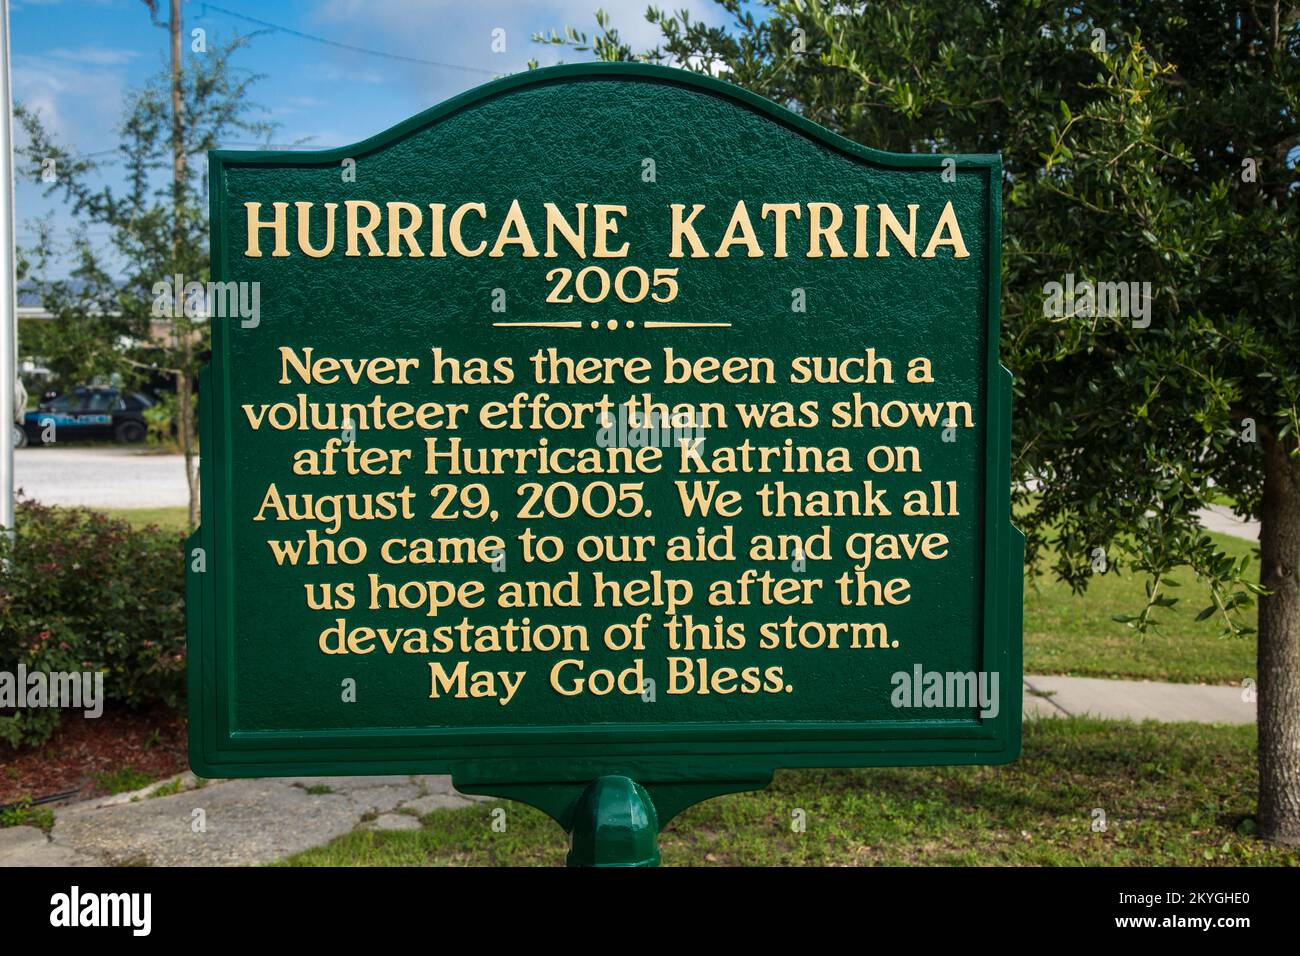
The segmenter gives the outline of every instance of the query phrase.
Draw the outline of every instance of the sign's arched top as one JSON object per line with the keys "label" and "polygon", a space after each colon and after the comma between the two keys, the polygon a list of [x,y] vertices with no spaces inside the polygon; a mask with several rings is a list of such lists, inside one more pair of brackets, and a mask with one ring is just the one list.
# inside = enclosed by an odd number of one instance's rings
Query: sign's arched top
{"label": "sign's arched top", "polygon": [[625,81],[672,86],[725,99],[855,159],[884,168],[905,169],[944,169],[946,162],[962,168],[988,168],[1001,171],[1001,156],[993,154],[892,153],[850,140],[777,103],[721,79],[691,71],[652,64],[628,62],[591,62],[558,65],[512,74],[475,87],[354,144],[317,150],[213,150],[209,155],[224,162],[275,164],[293,164],[304,159],[335,163],[364,156],[460,112],[514,92],[558,84],[581,82]]}
{"label": "sign's arched top", "polygon": [[704,795],[755,786],[778,767],[1004,762],[1019,749],[1021,540],[1009,523],[1010,383],[997,361],[1001,174],[998,156],[893,155],[851,142],[778,105],[714,78],[655,65],[571,64],[507,77],[461,95],[357,144],[318,152],[213,152],[210,167],[214,320],[212,363],[202,382],[203,524],[193,543],[207,561],[190,575],[191,764],[212,775],[451,772],[463,787],[526,799],[571,824],[589,782],[610,777],[580,805],[599,816],[600,794],[647,794],[661,822]]}

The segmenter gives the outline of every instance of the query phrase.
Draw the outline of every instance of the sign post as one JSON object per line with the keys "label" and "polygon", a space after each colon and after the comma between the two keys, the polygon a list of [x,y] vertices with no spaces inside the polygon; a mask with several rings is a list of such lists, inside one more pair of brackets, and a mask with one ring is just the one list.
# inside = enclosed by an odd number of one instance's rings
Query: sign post
{"label": "sign post", "polygon": [[0,0],[0,101],[4,107],[0,120],[0,257],[3,261],[0,265],[0,418],[6,433],[0,452],[0,532],[12,536],[14,532],[14,447],[16,422],[21,419],[25,409],[19,406],[19,396],[24,394],[18,385],[17,366],[18,345],[16,312],[17,264],[15,232],[12,115],[12,86],[9,59],[9,9],[7,0]]}
{"label": "sign post", "polygon": [[199,775],[236,776],[447,772],[461,790],[520,800],[546,811],[569,833],[573,865],[656,865],[658,830],[695,801],[765,786],[775,769],[1010,762],[1020,751],[1022,540],[1009,515],[1010,375],[997,363],[1001,164],[997,156],[891,155],[853,144],[766,100],[707,77],[643,64],[581,64],[522,73],[473,90],[353,147],[309,153],[215,151],[211,158],[213,360],[201,381],[202,525],[189,542],[190,761]]}

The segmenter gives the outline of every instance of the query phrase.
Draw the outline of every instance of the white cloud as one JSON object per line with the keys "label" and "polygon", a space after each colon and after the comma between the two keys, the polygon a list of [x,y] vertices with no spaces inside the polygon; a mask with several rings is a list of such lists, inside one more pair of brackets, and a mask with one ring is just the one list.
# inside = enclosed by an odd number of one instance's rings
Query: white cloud
{"label": "white cloud", "polygon": [[[10,5],[11,13],[18,13],[26,8],[39,7],[49,7],[62,5],[67,0],[14,0]],[[80,0],[82,3],[101,7],[114,6],[118,4],[119,0]]]}
{"label": "white cloud", "polygon": [[12,73],[15,98],[40,114],[47,130],[63,144],[85,151],[95,150],[117,141],[116,127],[122,115],[124,79],[119,73],[105,69],[80,69],[62,60],[52,60],[46,57],[19,54],[13,57]]}
{"label": "white cloud", "polygon": [[[557,46],[532,43],[532,35],[572,26],[591,35],[596,30],[595,11],[603,7],[621,36],[635,51],[653,47],[660,39],[659,30],[643,18],[651,0],[543,0],[526,4],[508,0],[327,0],[301,28],[307,31],[369,49],[453,65],[462,69],[382,59],[365,54],[321,47],[317,64],[338,69],[338,81],[379,82],[407,89],[424,107],[437,103],[498,76],[523,71],[531,58],[544,65],[588,59],[592,55]],[[663,6],[674,11],[683,7],[700,19],[715,24],[726,23],[726,13],[709,0],[668,0]],[[506,30],[506,52],[492,50],[493,29]]]}
{"label": "white cloud", "polygon": [[[385,49],[406,55],[504,71],[520,68],[528,58],[548,59],[548,48],[531,42],[532,35],[571,26],[590,35],[596,32],[595,11],[604,8],[621,37],[636,50],[651,48],[662,38],[658,27],[644,20],[650,0],[550,0],[522,5],[515,0],[477,0],[473,4],[460,0],[329,0],[317,13],[317,21],[323,25],[347,26],[355,30],[373,27],[384,39]],[[726,13],[709,0],[672,0],[662,6],[673,13],[685,8],[693,18],[717,25],[725,22]],[[507,30],[507,53],[503,55],[490,52],[491,31],[498,26]],[[365,46],[365,41],[353,38],[349,42]],[[413,46],[412,37],[424,41]],[[569,60],[579,58],[569,51]]]}
{"label": "white cloud", "polygon": [[82,63],[91,66],[115,66],[127,64],[141,55],[138,50],[116,49],[92,44],[74,49],[58,48],[50,51],[45,55],[59,60]]}
{"label": "white cloud", "polygon": [[337,128],[297,129],[287,127],[278,132],[277,139],[287,144],[292,144],[291,149],[313,151],[333,148],[355,142],[359,137],[347,134]]}
{"label": "white cloud", "polygon": [[380,84],[388,82],[391,78],[378,69],[362,69],[350,68],[331,63],[310,63],[305,68],[305,74],[324,83],[341,84],[347,83]]}
{"label": "white cloud", "polygon": [[597,0],[593,3],[588,0],[557,0],[556,5],[563,21],[553,25],[558,31],[568,24],[591,36],[598,31],[594,14],[597,9],[603,9],[610,14],[610,25],[618,31],[622,40],[630,45],[635,52],[652,48],[661,42],[662,34],[658,26],[650,23],[644,17],[648,7],[658,5],[664,12],[675,16],[679,10],[685,9],[693,19],[719,26],[726,22],[726,13],[715,3],[704,0],[670,0],[656,4],[646,0]]}

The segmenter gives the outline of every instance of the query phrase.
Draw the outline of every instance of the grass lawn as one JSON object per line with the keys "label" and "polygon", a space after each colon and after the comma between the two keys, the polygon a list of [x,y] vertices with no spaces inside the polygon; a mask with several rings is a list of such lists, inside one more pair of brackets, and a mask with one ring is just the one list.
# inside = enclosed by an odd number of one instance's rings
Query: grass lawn
{"label": "grass lawn", "polygon": [[133,526],[140,527],[155,524],[167,529],[185,530],[187,523],[187,510],[184,506],[170,507],[119,509],[101,509],[107,514],[113,517],[128,520]]}
{"label": "grass lawn", "polygon": [[[783,771],[766,791],[722,797],[691,807],[668,825],[660,840],[665,865],[1217,865],[1300,865],[1300,850],[1272,848],[1249,835],[1257,782],[1253,727],[1122,723],[1075,718],[1034,720],[1025,724],[1023,755],[1017,763],[1002,767],[952,767],[838,771]],[[566,839],[551,819],[517,803],[497,802],[424,815],[420,831],[356,831],[284,861],[283,865],[562,865]],[[506,807],[506,832],[493,832],[491,810]],[[806,810],[806,832],[791,831],[793,810]],[[1093,832],[1094,807],[1105,811],[1107,831]]]}
{"label": "grass lawn", "polygon": [[[1136,615],[1146,603],[1145,580],[1141,575],[1108,573],[1094,578],[1084,595],[1075,597],[1067,586],[1045,575],[1034,582],[1026,580],[1024,634],[1024,668],[1026,673],[1142,678],[1178,682],[1237,683],[1256,674],[1254,638],[1221,638],[1215,618],[1196,623],[1195,615],[1209,603],[1208,589],[1197,583],[1190,570],[1173,576],[1183,586],[1170,592],[1181,599],[1173,609],[1157,611],[1156,618],[1164,622],[1158,632],[1143,636],[1111,619],[1114,614]],[[1212,533],[1215,542],[1235,558],[1251,552],[1253,545],[1250,541]]]}
{"label": "grass lawn", "polygon": [[[1024,591],[1024,670],[1029,674],[1069,674],[1099,678],[1143,678],[1188,683],[1237,684],[1255,675],[1255,640],[1220,637],[1214,618],[1198,623],[1193,618],[1210,600],[1189,573],[1182,575],[1179,605],[1157,615],[1163,622],[1160,631],[1141,636],[1111,619],[1116,614],[1137,614],[1147,599],[1143,577],[1117,574],[1098,575],[1082,597],[1075,597],[1067,587],[1047,577],[1027,582]],[[160,524],[166,528],[186,528],[184,507],[161,508],[112,510],[108,513],[137,525]],[[1249,553],[1251,542],[1223,535],[1211,536],[1234,557]]]}
{"label": "grass lawn", "polygon": [[[1196,623],[1195,616],[1208,602],[1208,594],[1187,571],[1181,578],[1180,605],[1157,615],[1164,623],[1158,632],[1141,636],[1111,619],[1114,614],[1136,614],[1145,602],[1144,579],[1139,576],[1108,574],[1096,578],[1084,595],[1075,597],[1066,586],[1046,577],[1026,582],[1025,609],[1025,672],[1100,677],[1121,677],[1196,683],[1240,683],[1244,677],[1255,677],[1255,643],[1253,637],[1244,639],[1221,638],[1215,619]],[[168,528],[185,528],[184,507],[109,510],[139,526],[155,523]],[[1234,557],[1251,551],[1251,542],[1216,534],[1211,536]]]}
{"label": "grass lawn", "polygon": [[[1300,865],[1300,851],[1267,847],[1249,835],[1257,783],[1253,726],[1142,725],[1081,719],[1049,719],[1026,723],[1021,761],[1006,767],[907,768],[851,771],[783,771],[766,791],[716,798],[691,808],[669,824],[660,841],[666,865],[1064,864],[1069,865]],[[1188,572],[1177,608],[1163,612],[1160,632],[1141,637],[1110,619],[1116,613],[1136,613],[1146,597],[1140,576],[1099,576],[1081,598],[1046,577],[1026,587],[1025,671],[1233,684],[1254,674],[1254,639],[1220,638],[1215,623],[1192,620],[1207,600]],[[520,804],[501,802],[430,813],[416,832],[359,830],[285,861],[287,865],[560,865],[566,850],[564,835],[548,817]],[[134,523],[184,528],[184,508],[115,511]],[[1249,541],[1214,536],[1233,556],[1249,552]],[[793,833],[790,820],[795,809],[806,811],[807,832]],[[491,829],[491,810],[506,808],[506,832]],[[1094,807],[1106,811],[1106,832],[1093,832]]]}

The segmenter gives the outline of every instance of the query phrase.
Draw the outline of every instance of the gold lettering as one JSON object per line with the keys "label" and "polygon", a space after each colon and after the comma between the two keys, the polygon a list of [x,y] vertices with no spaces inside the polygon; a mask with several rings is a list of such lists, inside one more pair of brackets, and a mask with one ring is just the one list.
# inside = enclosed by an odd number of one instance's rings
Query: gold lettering
{"label": "gold lettering", "polygon": [[269,222],[260,219],[258,214],[261,208],[261,202],[245,202],[248,238],[245,257],[261,257],[260,244],[260,230],[273,228],[275,236],[275,244],[272,257],[286,257],[290,255],[287,245],[287,202],[276,202],[272,204],[274,211],[274,219]]}

